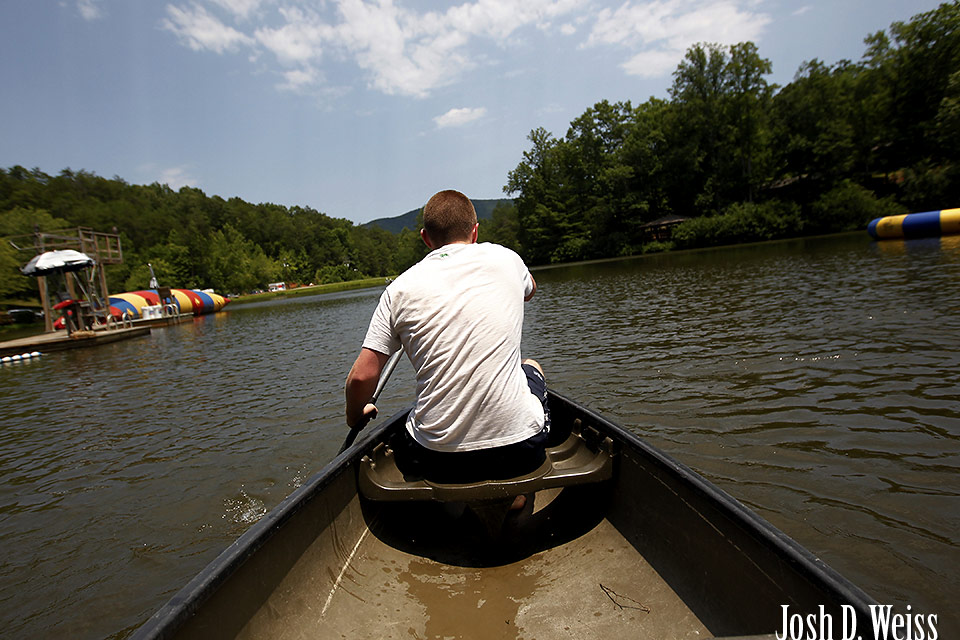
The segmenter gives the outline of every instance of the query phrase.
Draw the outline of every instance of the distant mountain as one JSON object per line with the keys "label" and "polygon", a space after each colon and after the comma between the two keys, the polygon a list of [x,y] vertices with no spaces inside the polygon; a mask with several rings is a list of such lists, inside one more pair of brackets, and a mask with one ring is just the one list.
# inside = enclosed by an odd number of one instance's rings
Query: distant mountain
{"label": "distant mountain", "polygon": [[[413,231],[419,231],[416,227],[416,220],[420,210],[419,208],[394,217],[375,219],[362,226],[377,226],[388,231],[395,233],[399,233],[403,228],[407,228]],[[513,203],[512,199],[476,199],[472,201],[477,212],[478,220],[491,219],[493,210],[499,203],[509,204]]]}

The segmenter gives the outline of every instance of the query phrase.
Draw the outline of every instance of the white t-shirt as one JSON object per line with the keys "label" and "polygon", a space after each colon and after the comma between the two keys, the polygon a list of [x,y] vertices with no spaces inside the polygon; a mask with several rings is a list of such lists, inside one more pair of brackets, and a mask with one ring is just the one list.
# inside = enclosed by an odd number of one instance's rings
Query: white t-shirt
{"label": "white t-shirt", "polygon": [[423,446],[436,451],[467,451],[514,444],[539,433],[545,424],[542,404],[529,390],[521,364],[521,342],[524,298],[533,292],[533,279],[517,253],[496,244],[451,244],[435,250],[392,282],[381,296],[362,346],[387,355],[402,346],[416,371],[416,403],[406,425],[412,437]]}

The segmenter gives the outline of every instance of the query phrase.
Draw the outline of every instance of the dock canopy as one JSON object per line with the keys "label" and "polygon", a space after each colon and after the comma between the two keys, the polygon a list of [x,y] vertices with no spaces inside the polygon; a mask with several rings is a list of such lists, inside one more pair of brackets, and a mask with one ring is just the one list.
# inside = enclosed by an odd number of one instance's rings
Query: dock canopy
{"label": "dock canopy", "polygon": [[94,265],[95,261],[87,255],[75,250],[60,250],[48,251],[35,256],[21,269],[22,274],[30,276],[44,276],[59,272],[75,272]]}

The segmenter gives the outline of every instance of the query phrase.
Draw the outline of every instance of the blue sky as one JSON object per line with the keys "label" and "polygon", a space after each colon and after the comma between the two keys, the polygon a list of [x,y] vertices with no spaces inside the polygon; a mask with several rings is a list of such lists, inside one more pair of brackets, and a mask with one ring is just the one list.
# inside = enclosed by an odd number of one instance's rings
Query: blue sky
{"label": "blue sky", "polygon": [[456,188],[475,198],[503,198],[502,187],[528,147],[527,134],[540,125],[562,138],[571,120],[600,100],[643,102],[652,96],[666,98],[672,72],[691,43],[753,41],[774,66],[769,81],[786,85],[804,60],[860,59],[864,36],[939,5],[935,0],[615,0],[465,0],[457,3],[420,0],[4,0],[0,5],[0,167],[19,165],[55,174],[68,167],[141,184],[194,185],[210,195],[309,207],[356,222],[397,215],[422,205],[437,189]]}

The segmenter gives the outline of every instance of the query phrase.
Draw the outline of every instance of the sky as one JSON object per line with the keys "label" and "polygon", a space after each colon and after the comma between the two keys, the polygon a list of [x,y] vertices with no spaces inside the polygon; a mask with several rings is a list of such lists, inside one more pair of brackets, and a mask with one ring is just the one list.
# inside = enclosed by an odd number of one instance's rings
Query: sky
{"label": "sky", "polygon": [[503,187],[529,147],[528,133],[539,126],[563,138],[571,121],[600,100],[641,102],[667,97],[673,73],[688,47],[701,41],[726,45],[751,40],[772,64],[771,84],[787,85],[803,62],[816,58],[828,64],[862,57],[864,37],[939,5],[935,0],[468,0],[453,2],[405,0],[1,0],[0,13],[0,167],[22,166],[55,175],[68,167],[135,184],[167,183],[175,190],[187,185],[223,197],[311,208],[359,223],[420,208],[437,190],[453,188],[480,199],[505,197]]}

